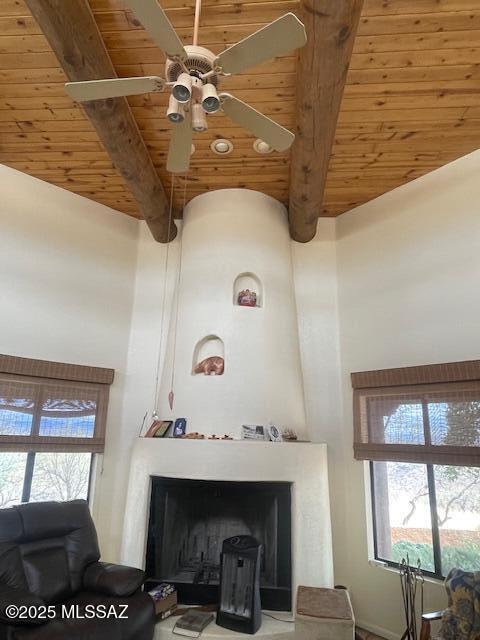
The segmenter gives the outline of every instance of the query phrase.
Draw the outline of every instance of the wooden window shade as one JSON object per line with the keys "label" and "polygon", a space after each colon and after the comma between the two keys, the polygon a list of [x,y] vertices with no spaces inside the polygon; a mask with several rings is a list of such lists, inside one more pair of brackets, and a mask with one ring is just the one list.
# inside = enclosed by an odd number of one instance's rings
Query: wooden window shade
{"label": "wooden window shade", "polygon": [[480,466],[480,361],[356,373],[351,375],[354,389],[354,455],[355,459],[426,463],[448,465]]}
{"label": "wooden window shade", "polygon": [[73,451],[102,452],[104,448],[106,419],[110,384],[113,380],[113,370],[26,359],[0,355],[0,451]]}

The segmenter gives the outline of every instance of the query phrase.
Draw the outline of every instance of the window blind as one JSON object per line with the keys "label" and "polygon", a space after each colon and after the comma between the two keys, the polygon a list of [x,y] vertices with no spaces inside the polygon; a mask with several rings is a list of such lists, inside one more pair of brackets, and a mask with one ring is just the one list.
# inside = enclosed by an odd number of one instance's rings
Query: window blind
{"label": "window blind", "polygon": [[474,466],[480,466],[480,361],[464,362],[351,374],[354,390],[354,457],[359,460],[374,460]]}
{"label": "window blind", "polygon": [[[104,448],[109,386],[113,378],[113,370],[19,358],[8,356],[0,356],[0,451],[75,451],[102,452]],[[34,371],[43,375],[28,375]]]}

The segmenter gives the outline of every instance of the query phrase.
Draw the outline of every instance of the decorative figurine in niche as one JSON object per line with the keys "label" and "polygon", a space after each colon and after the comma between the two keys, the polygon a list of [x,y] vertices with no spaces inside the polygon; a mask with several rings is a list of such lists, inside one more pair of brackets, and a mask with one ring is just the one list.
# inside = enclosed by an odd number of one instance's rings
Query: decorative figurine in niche
{"label": "decorative figurine in niche", "polygon": [[213,356],[206,358],[197,364],[194,369],[194,373],[197,374],[203,373],[205,375],[223,375],[224,371],[224,358],[219,356]]}
{"label": "decorative figurine in niche", "polygon": [[237,301],[239,306],[257,307],[257,292],[246,289],[239,292]]}

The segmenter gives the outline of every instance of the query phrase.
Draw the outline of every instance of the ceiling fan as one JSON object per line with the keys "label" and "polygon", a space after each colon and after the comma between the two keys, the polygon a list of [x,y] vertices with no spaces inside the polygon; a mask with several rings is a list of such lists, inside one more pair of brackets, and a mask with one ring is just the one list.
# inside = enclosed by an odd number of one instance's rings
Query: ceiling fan
{"label": "ceiling fan", "polygon": [[306,35],[303,23],[292,13],[286,14],[217,55],[198,45],[198,35],[201,6],[201,0],[196,0],[193,44],[184,46],[157,0],[124,0],[125,4],[134,12],[154,41],[166,53],[165,80],[157,76],[121,78],[66,83],[66,91],[74,100],[81,102],[162,91],[167,87],[172,87],[166,116],[174,125],[170,142],[167,161],[167,170],[174,173],[188,171],[192,146],[192,133],[207,131],[206,115],[222,110],[229,118],[264,141],[275,150],[284,151],[290,147],[295,137],[291,132],[244,102],[228,93],[216,92],[221,76],[232,75],[300,47],[306,43]]}

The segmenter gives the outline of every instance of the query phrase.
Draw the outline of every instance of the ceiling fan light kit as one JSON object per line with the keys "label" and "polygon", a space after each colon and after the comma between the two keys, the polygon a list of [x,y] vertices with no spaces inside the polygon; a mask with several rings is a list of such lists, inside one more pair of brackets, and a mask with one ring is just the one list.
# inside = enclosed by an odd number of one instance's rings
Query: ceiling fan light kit
{"label": "ceiling fan light kit", "polygon": [[189,73],[183,72],[179,75],[177,80],[174,84],[172,90],[172,94],[178,102],[183,104],[187,103],[191,100],[192,94],[192,77]]}
{"label": "ceiling fan light kit", "polygon": [[208,127],[207,124],[206,116],[201,104],[196,101],[192,106],[192,127],[193,131],[200,133],[206,131]]}
{"label": "ceiling fan light kit", "polygon": [[202,90],[202,106],[203,110],[207,113],[214,113],[218,111],[221,106],[219,98],[217,92],[216,88],[212,83],[208,83],[203,85]]}
{"label": "ceiling fan light kit", "polygon": [[169,100],[169,105],[167,109],[167,117],[170,122],[175,124],[183,122],[185,118],[185,113],[184,109],[183,104],[178,101],[173,95],[170,95]]}
{"label": "ceiling fan light kit", "polygon": [[[167,160],[167,170],[173,173],[189,171],[192,131],[203,132],[207,130],[207,114],[212,114],[222,110],[226,116],[255,135],[268,147],[269,151],[254,149],[260,153],[268,153],[272,150],[285,151],[291,146],[295,137],[291,132],[244,102],[227,93],[218,94],[216,88],[222,76],[235,74],[303,46],[306,42],[305,25],[292,13],[288,13],[226,49],[217,56],[207,49],[197,45],[201,5],[201,0],[196,0],[193,45],[184,46],[157,0],[124,0],[125,5],[133,11],[153,40],[165,53],[167,57],[165,72],[166,81],[156,76],[133,78],[122,78],[66,83],[66,90],[73,99],[80,102],[146,93],[172,87],[166,116],[173,125]],[[227,151],[218,151],[212,142],[211,149],[222,155],[231,151],[233,146]]]}

